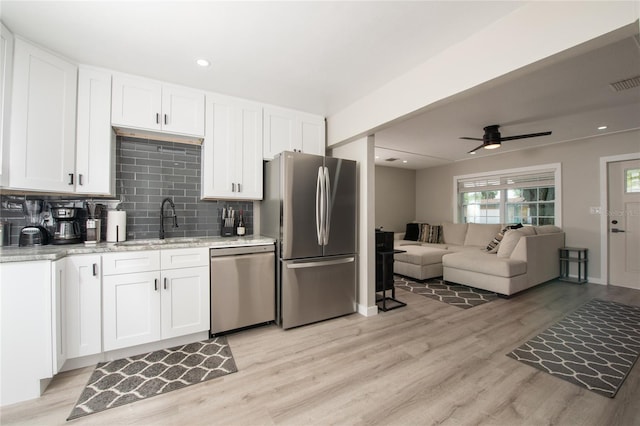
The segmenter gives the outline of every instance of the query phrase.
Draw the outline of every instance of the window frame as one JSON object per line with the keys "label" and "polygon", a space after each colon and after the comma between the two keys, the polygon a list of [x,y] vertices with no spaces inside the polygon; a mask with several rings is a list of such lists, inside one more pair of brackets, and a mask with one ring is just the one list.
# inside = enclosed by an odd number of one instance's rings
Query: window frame
{"label": "window frame", "polygon": [[[459,223],[461,219],[459,205],[459,182],[465,180],[489,178],[490,177],[501,177],[549,172],[553,172],[554,176],[555,198],[554,202],[555,206],[554,218],[555,226],[562,227],[562,192],[561,169],[561,163],[550,163],[540,165],[500,170],[453,176],[453,219],[454,223]],[[505,208],[506,204],[506,200],[502,200],[500,210],[500,222],[504,221],[506,217],[506,213]]]}

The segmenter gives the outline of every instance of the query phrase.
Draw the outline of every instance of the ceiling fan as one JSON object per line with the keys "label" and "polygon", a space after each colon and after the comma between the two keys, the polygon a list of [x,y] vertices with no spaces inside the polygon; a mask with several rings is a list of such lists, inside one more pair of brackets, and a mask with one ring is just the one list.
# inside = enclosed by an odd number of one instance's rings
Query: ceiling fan
{"label": "ceiling fan", "polygon": [[501,142],[505,141],[551,135],[551,131],[536,133],[518,135],[505,137],[501,137],[499,130],[500,125],[490,125],[485,127],[484,128],[484,134],[482,138],[460,137],[460,139],[482,141],[482,145],[479,146],[468,152],[470,154],[474,154],[480,148],[491,149],[499,148],[501,146]]}

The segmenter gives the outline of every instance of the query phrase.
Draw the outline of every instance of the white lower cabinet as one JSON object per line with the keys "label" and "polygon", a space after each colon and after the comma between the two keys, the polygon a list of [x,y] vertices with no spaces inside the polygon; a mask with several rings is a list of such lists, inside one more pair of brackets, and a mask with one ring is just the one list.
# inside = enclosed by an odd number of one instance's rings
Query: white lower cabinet
{"label": "white lower cabinet", "polygon": [[65,258],[52,262],[52,281],[51,285],[52,291],[51,297],[52,301],[52,370],[53,374],[57,374],[61,369],[68,356],[68,352],[66,339],[67,327],[66,323],[67,313],[66,287],[67,271]]}
{"label": "white lower cabinet", "polygon": [[[107,351],[205,331],[209,329],[209,285],[208,248],[186,248],[130,253],[119,253],[103,255],[104,268],[103,287],[103,336],[104,350]],[[134,258],[136,263],[148,265],[145,269],[161,264],[160,268],[143,271],[120,274],[111,274],[114,270],[105,266],[109,264],[127,264],[127,257]],[[150,256],[148,261],[142,261],[142,256]]]}
{"label": "white lower cabinet", "polygon": [[52,263],[48,261],[14,262],[0,263],[0,405],[10,404],[39,397],[41,393],[41,380],[53,377],[52,308]]}
{"label": "white lower cabinet", "polygon": [[100,255],[77,255],[65,258],[66,264],[66,275],[64,293],[64,311],[66,315],[65,321],[66,353],[67,359],[96,354],[102,352],[102,316],[101,303],[102,299],[101,260]]}

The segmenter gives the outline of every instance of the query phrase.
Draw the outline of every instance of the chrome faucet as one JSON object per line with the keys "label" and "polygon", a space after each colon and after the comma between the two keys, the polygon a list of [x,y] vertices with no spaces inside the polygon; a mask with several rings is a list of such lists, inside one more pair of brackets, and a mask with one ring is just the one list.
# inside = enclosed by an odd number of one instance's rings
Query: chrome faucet
{"label": "chrome faucet", "polygon": [[[173,227],[176,228],[178,227],[177,216],[175,210],[175,206],[173,202],[170,198],[165,198],[162,202],[161,206],[160,215],[160,224],[159,239],[165,239],[164,223],[164,219],[172,217],[174,222]],[[171,210],[172,216],[165,216],[164,213],[165,203],[169,203]]]}

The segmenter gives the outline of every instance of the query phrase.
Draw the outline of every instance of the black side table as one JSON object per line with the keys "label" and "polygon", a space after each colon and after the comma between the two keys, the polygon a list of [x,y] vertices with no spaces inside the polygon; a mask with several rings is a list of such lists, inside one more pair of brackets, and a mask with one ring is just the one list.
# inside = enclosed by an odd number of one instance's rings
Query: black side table
{"label": "black side table", "polygon": [[[560,272],[559,280],[574,283],[586,283],[588,279],[587,277],[588,269],[588,248],[568,247],[559,248]],[[568,276],[570,275],[570,263],[577,263],[578,271],[577,278]]]}
{"label": "black side table", "polygon": [[[381,285],[379,288],[376,282],[376,303],[379,309],[384,312],[406,306],[406,303],[400,301],[395,298],[395,289],[393,275],[393,256],[397,253],[404,253],[404,250],[392,250],[388,251],[376,251],[376,261],[381,263]],[[386,296],[386,292],[386,291],[391,290],[391,297]],[[378,292],[382,292],[382,296],[378,297]],[[387,302],[391,302],[391,306],[387,306]]]}

